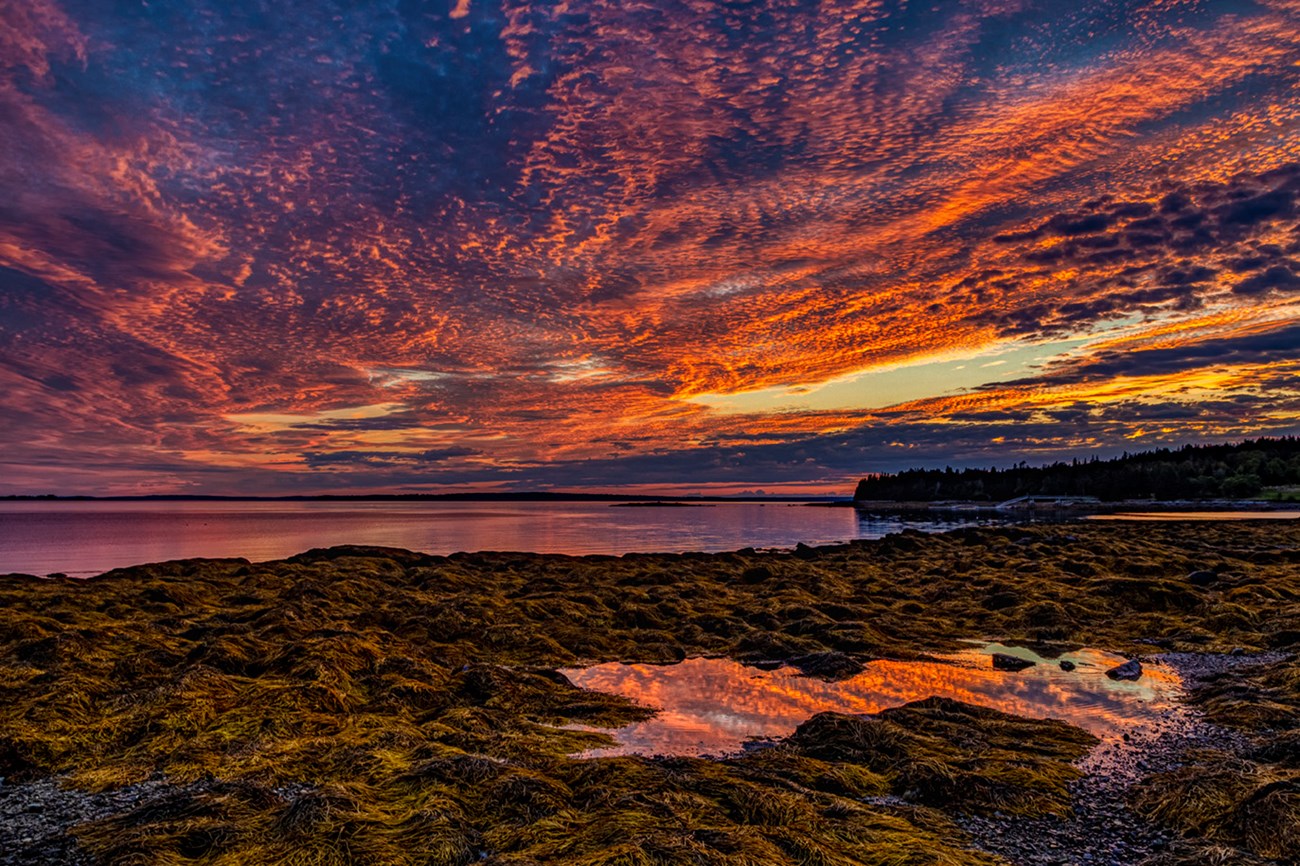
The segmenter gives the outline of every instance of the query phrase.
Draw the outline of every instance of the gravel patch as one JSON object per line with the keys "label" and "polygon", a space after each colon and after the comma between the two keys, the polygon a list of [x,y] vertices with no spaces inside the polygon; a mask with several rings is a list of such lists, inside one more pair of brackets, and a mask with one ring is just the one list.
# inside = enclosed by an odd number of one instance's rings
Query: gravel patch
{"label": "gravel patch", "polygon": [[[157,801],[169,800],[180,794],[194,794],[210,788],[212,783],[203,781],[182,785],[153,780],[105,792],[93,793],[62,787],[62,780],[55,778],[15,783],[0,778],[0,866],[94,866],[94,858],[80,848],[72,832],[77,826],[148,806]],[[275,789],[279,796],[295,797],[312,788],[308,785],[293,785]]]}
{"label": "gravel patch", "polygon": [[39,864],[66,866],[89,866],[94,861],[81,850],[71,831],[76,826],[136,808],[177,787],[160,781],[145,782],[102,793],[92,793],[64,788],[58,779],[13,783],[0,779],[0,866],[35,866]]}

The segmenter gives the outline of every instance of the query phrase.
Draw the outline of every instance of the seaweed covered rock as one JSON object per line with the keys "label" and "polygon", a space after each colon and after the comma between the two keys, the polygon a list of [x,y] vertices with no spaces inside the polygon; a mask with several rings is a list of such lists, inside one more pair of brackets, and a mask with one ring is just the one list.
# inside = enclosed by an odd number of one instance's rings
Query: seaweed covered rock
{"label": "seaweed covered rock", "polygon": [[1147,779],[1134,795],[1134,806],[1141,813],[1184,834],[1244,848],[1260,857],[1290,863],[1300,862],[1300,772],[1280,770],[1220,753],[1204,753],[1194,764]]}
{"label": "seaweed covered rock", "polygon": [[1235,755],[1207,751],[1194,756],[1186,767],[1146,779],[1133,800],[1139,811],[1181,833],[1244,849],[1259,858],[1287,863],[1300,862],[1300,667],[1294,657],[1252,659],[1239,655],[1243,665],[1216,674],[1200,684],[1190,697],[1213,721],[1240,730],[1248,743]]}
{"label": "seaweed covered rock", "polygon": [[799,656],[789,660],[789,664],[793,666],[805,675],[828,680],[846,679],[864,671],[864,665],[859,661],[841,652],[824,652]]}
{"label": "seaweed covered rock", "polygon": [[1300,664],[1294,656],[1251,667],[1247,670],[1222,673],[1202,684],[1192,696],[1192,700],[1204,709],[1208,716],[1219,723],[1249,731],[1264,729],[1285,731],[1300,729]]}
{"label": "seaweed covered rock", "polygon": [[76,832],[82,846],[98,854],[98,861],[109,864],[186,862],[287,864],[296,863],[382,863],[397,866],[463,866],[478,858],[478,835],[454,803],[429,797],[412,798],[409,811],[395,819],[380,807],[374,793],[363,785],[330,784],[319,789],[274,789],[254,783],[218,783],[162,790],[136,808],[82,826]]}
{"label": "seaweed covered rock", "polygon": [[801,753],[818,759],[856,763],[888,778],[894,794],[921,804],[964,812],[1002,812],[1028,815],[1063,814],[1069,810],[1068,783],[1081,774],[1072,763],[1098,742],[1092,735],[1062,722],[1031,720],[945,698],[931,698],[867,717],[822,712],[800,726],[787,742]]}
{"label": "seaweed covered rock", "polygon": [[1290,730],[1266,736],[1250,753],[1250,758],[1260,763],[1273,764],[1283,769],[1300,771],[1300,730]]}
{"label": "seaweed covered rock", "polygon": [[799,726],[787,741],[802,754],[825,761],[845,761],[858,764],[883,772],[891,771],[907,759],[910,750],[914,751],[914,738],[907,732],[877,716],[859,716],[830,712],[821,712]]}

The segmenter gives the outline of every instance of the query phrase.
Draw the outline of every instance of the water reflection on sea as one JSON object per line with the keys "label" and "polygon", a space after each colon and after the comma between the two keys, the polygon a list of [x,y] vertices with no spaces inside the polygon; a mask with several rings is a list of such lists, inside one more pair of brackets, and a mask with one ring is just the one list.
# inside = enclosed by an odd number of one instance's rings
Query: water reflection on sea
{"label": "water reflection on sea", "polygon": [[[784,737],[817,712],[870,713],[933,696],[943,696],[1028,717],[1061,719],[1081,727],[1106,740],[1157,722],[1161,715],[1174,709],[1181,682],[1172,669],[1148,664],[1142,679],[1131,682],[1112,681],[1103,673],[1124,658],[1088,648],[1059,656],[1077,664],[1074,671],[1061,670],[1058,659],[1046,659],[1026,649],[992,644],[933,661],[875,661],[857,676],[833,683],[801,675],[791,667],[765,671],[726,659],[691,659],[672,665],[608,664],[562,671],[576,686],[621,695],[660,711],[651,719],[609,731],[619,745],[586,753],[590,757],[625,754],[717,755],[735,753],[751,738]],[[990,654],[1005,651],[1037,662],[1036,666],[1018,673],[992,669]]]}
{"label": "water reflection on sea", "polygon": [[[241,557],[256,561],[283,558],[314,548],[347,544],[395,547],[440,554],[494,550],[573,554],[620,554],[634,552],[730,551],[745,548],[785,548],[878,538],[907,529],[933,533],[966,526],[1074,519],[1080,515],[951,511],[876,513],[841,505],[777,502],[696,503],[688,507],[620,507],[608,502],[391,501],[297,502],[241,501],[210,502],[0,501],[0,573],[95,575],[113,568],[166,560],[199,557]],[[1297,512],[1200,513],[1196,514],[1155,514],[1149,519],[1244,519],[1300,516]]]}
{"label": "water reflection on sea", "polygon": [[190,557],[241,557],[256,561],[287,557],[312,548],[347,544],[397,547],[439,554],[493,550],[575,554],[621,554],[631,552],[729,551],[744,548],[790,548],[801,542],[812,545],[879,537],[908,528],[934,532],[991,520],[944,516],[928,519],[867,514],[851,508],[779,502],[723,502],[684,507],[613,507],[607,502],[385,502],[381,501],[317,502],[74,502],[0,501],[0,573],[94,575],[116,567]]}

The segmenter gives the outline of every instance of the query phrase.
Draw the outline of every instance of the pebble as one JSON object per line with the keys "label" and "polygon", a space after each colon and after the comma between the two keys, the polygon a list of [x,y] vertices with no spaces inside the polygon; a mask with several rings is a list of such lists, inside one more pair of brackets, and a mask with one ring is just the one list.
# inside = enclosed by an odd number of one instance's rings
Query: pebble
{"label": "pebble", "polygon": [[69,831],[77,825],[106,817],[134,806],[142,789],[148,789],[149,785],[133,786],[109,793],[95,794],[63,789],[55,779],[18,783],[0,778],[0,866],[27,866],[31,864],[61,864],[65,866],[88,866],[92,861],[79,847]]}

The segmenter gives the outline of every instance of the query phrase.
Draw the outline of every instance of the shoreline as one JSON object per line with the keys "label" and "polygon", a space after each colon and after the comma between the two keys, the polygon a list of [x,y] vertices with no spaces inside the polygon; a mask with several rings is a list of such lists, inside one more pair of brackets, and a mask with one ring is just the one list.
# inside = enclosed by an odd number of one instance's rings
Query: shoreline
{"label": "shoreline", "polygon": [[1054,518],[1067,519],[1081,516],[1126,513],[1171,513],[1208,514],[1246,512],[1295,512],[1300,510],[1300,503],[1292,501],[1257,500],[1122,500],[1059,506],[1024,506],[1002,507],[1001,503],[977,501],[907,502],[871,500],[854,500],[848,503],[807,503],[832,507],[850,505],[860,511],[887,514],[911,513],[966,514],[1011,517],[1030,515],[1050,520]]}
{"label": "shoreline", "polygon": [[[862,851],[962,866],[991,866],[974,848],[984,821],[1027,828],[1070,816],[1086,793],[1091,736],[1061,723],[1022,719],[944,699],[923,700],[867,717],[816,714],[773,748],[725,759],[569,758],[569,754],[610,743],[604,735],[559,728],[572,723],[610,728],[645,717],[645,710],[615,696],[574,689],[555,669],[603,661],[671,662],[695,655],[725,656],[746,663],[802,658],[816,661],[810,672],[839,677],[871,658],[919,659],[979,636],[1035,645],[1098,647],[1138,657],[1161,651],[1261,663],[1215,671],[1190,697],[1198,713],[1242,739],[1197,764],[1149,766],[1124,798],[1171,843],[1159,866],[1181,866],[1213,845],[1237,851],[1240,863],[1282,860],[1300,851],[1300,839],[1258,829],[1300,813],[1286,731],[1300,729],[1300,681],[1292,675],[1300,639],[1300,525],[1217,522],[1134,524],[1074,522],[974,528],[772,552],[579,556],[488,553],[433,556],[380,548],[321,548],[279,561],[189,560],[119,569],[92,580],[0,576],[0,675],[11,698],[0,710],[0,772],[6,786],[35,784],[26,806],[60,808],[47,780],[60,779],[96,807],[68,832],[91,863],[168,863],[177,858],[287,864],[307,850],[328,862],[343,837],[361,862],[409,863],[436,838],[445,863],[583,862],[632,854],[627,839],[667,861],[788,863],[816,855],[830,862],[856,862]],[[1229,821],[1207,823],[1189,791],[1216,790]]]}

